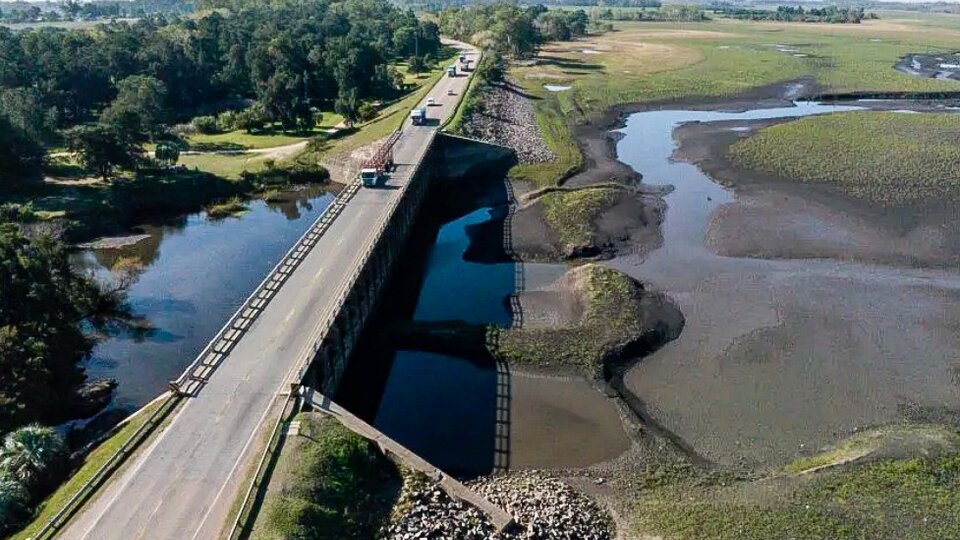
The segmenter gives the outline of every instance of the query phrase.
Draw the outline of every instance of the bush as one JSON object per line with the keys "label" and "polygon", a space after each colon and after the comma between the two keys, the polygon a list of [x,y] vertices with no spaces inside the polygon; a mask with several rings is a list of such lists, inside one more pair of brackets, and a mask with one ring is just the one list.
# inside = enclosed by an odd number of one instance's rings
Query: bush
{"label": "bush", "polygon": [[358,119],[362,122],[367,122],[376,118],[378,112],[376,107],[371,103],[367,102],[362,104],[359,108],[357,113]]}
{"label": "bush", "polygon": [[237,129],[237,125],[238,113],[232,110],[228,110],[221,113],[217,116],[216,121],[220,130],[225,131],[231,131]]}
{"label": "bush", "polygon": [[192,124],[196,131],[203,134],[214,134],[219,132],[220,128],[216,118],[212,116],[198,116],[192,120]]}
{"label": "bush", "polygon": [[322,183],[329,180],[329,173],[321,164],[314,162],[297,161],[292,163],[280,165],[268,163],[265,169],[257,172],[243,171],[241,175],[242,180],[257,186],[273,186],[291,184],[299,184]]}
{"label": "bush", "polygon": [[30,493],[35,495],[43,492],[60,478],[66,469],[68,454],[65,442],[52,428],[36,425],[30,425],[13,430],[5,436],[3,446],[0,450],[0,476],[17,481]]}
{"label": "bush", "polygon": [[0,535],[6,535],[16,530],[23,524],[29,513],[29,497],[27,491],[22,484],[13,479],[0,477]]}

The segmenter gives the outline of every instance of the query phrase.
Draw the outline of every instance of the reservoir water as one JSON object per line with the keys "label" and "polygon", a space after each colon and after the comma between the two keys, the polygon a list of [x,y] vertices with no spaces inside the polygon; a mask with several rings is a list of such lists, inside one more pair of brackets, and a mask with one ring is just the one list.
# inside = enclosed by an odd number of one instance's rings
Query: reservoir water
{"label": "reservoir water", "polygon": [[[448,473],[471,477],[503,469],[585,466],[616,457],[629,447],[616,406],[584,379],[551,377],[512,369],[489,358],[465,358],[421,350],[367,349],[353,358],[338,400],[374,424],[377,428]],[[566,271],[564,265],[521,265],[503,256],[492,256],[478,245],[500,245],[506,205],[479,207],[440,225],[429,250],[410,321],[460,321],[509,327],[512,319],[508,298],[515,293],[515,271],[523,271],[528,290],[549,283]],[[381,372],[382,384],[373,383],[377,370]]]}
{"label": "reservoir water", "polygon": [[249,210],[237,217],[211,221],[204,212],[190,214],[168,222],[141,226],[138,232],[147,236],[135,244],[114,249],[89,249],[76,254],[75,261],[106,281],[113,279],[110,269],[123,257],[139,266],[127,297],[135,315],[142,316],[151,328],[144,337],[116,334],[97,345],[87,366],[90,378],[114,378],[119,382],[112,407],[126,410],[142,406],[165,390],[168,381],[176,378],[215,334],[279,259],[332,201],[333,196],[315,188],[287,193],[284,202],[272,203],[256,200],[249,202]]}

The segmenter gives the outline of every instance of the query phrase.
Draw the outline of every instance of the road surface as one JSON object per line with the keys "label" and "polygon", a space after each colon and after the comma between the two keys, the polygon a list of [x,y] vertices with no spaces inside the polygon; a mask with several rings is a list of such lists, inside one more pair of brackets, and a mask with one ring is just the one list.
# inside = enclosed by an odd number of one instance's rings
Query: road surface
{"label": "road surface", "polygon": [[[312,331],[337,308],[337,289],[352,275],[367,247],[376,242],[374,227],[389,206],[403,191],[395,189],[361,189],[352,199],[195,397],[189,398],[163,430],[97,494],[66,527],[61,538],[100,540],[172,539],[181,540],[217,538],[226,523],[236,497],[248,483],[247,475],[255,462],[262,438],[276,420],[288,379],[311,343]],[[393,152],[398,166],[386,186],[401,186],[409,180],[414,165],[426,151],[439,123],[413,127],[407,122]],[[429,117],[442,120],[452,113],[467,86],[468,76],[443,77],[429,95],[439,104],[429,108]],[[455,45],[464,48],[474,67],[479,59],[479,51],[461,43]]]}

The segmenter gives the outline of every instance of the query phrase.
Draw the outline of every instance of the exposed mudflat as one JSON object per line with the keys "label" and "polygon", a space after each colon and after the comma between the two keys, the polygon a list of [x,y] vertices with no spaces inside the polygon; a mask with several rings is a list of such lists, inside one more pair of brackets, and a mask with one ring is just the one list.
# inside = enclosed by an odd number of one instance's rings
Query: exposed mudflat
{"label": "exposed mudflat", "polygon": [[628,449],[630,443],[617,410],[609,398],[600,393],[586,380],[580,377],[558,378],[512,369],[511,374],[509,465],[511,469],[562,468],[583,467],[615,458]]}
{"label": "exposed mudflat", "polygon": [[923,266],[955,266],[960,260],[960,216],[949,202],[894,208],[882,208],[846,197],[830,187],[784,181],[765,174],[739,168],[726,157],[730,145],[758,129],[786,120],[772,120],[690,123],[677,128],[674,135],[678,146],[673,158],[695,164],[712,179],[736,190],[736,199],[717,208],[711,217],[705,239],[705,245],[717,254],[733,257],[786,258],[830,258],[876,263]]}
{"label": "exposed mudflat", "polygon": [[960,82],[960,52],[947,52],[945,53],[911,54],[903,57],[895,66],[898,71],[921,77],[933,78],[941,80],[951,80]]}
{"label": "exposed mudflat", "polygon": [[643,175],[647,183],[672,184],[676,189],[665,197],[668,208],[663,226],[664,245],[643,257],[624,255],[609,264],[667,293],[677,301],[687,322],[680,336],[626,372],[625,385],[644,403],[647,414],[705,458],[722,463],[773,466],[815,450],[866,427],[922,414],[928,419],[960,410],[960,396],[956,384],[960,354],[960,277],[950,268],[955,240],[944,218],[907,210],[893,216],[849,204],[821,190],[797,189],[759,177],[732,176],[725,181],[736,186],[731,192],[691,163],[675,161],[674,127],[695,120],[712,123],[682,129],[680,138],[691,143],[680,157],[705,163],[715,154],[702,141],[732,141],[760,121],[844,110],[807,103],[798,106],[733,113],[689,111],[648,111],[628,117],[617,149],[620,158]]}

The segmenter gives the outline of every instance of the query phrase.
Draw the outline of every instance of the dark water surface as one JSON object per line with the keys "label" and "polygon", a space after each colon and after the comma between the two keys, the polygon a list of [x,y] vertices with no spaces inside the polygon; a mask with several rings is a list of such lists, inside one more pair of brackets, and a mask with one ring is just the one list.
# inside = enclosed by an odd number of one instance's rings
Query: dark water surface
{"label": "dark water surface", "polygon": [[143,265],[129,291],[129,300],[135,314],[144,317],[153,329],[142,339],[127,335],[114,335],[97,346],[87,367],[89,376],[115,378],[119,382],[113,407],[130,408],[142,406],[166,389],[167,381],[175,379],[215,334],[279,259],[332,201],[333,197],[314,188],[288,194],[288,200],[281,203],[250,202],[248,211],[241,216],[219,220],[209,220],[204,212],[188,215],[169,223],[141,226],[142,233],[150,236],[134,245],[113,249],[90,249],[77,254],[76,262],[91,269],[104,279],[111,279],[110,269],[122,257]]}
{"label": "dark water surface", "polygon": [[[514,372],[488,358],[467,358],[421,351],[388,349],[355,355],[338,399],[387,434],[448,473],[471,476],[508,468],[576,467],[616,457],[629,446],[615,406],[583,379],[565,379]],[[491,246],[500,246],[506,205],[480,207],[441,225],[427,251],[426,264],[411,314],[399,318],[420,321],[458,320],[475,323],[509,326],[512,321],[508,300],[515,291],[516,263],[492,253]],[[527,288],[548,284],[566,270],[562,265],[524,265]],[[382,371],[383,384],[372,383],[376,371]],[[490,197],[480,196],[481,204],[490,204]]]}

